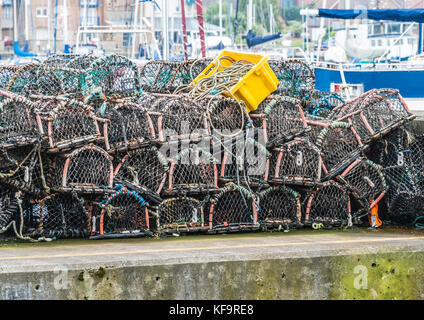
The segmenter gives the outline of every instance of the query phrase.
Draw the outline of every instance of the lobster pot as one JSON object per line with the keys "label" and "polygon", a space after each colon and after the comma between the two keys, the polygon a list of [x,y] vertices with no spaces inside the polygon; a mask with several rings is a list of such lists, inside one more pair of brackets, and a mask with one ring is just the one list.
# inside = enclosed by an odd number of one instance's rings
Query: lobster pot
{"label": "lobster pot", "polygon": [[73,191],[85,193],[102,193],[112,189],[113,179],[113,166],[111,157],[106,151],[99,147],[92,145],[86,145],[64,155],[59,155],[54,158],[54,162],[51,169],[52,173],[52,189],[59,191]]}
{"label": "lobster pot", "polygon": [[159,97],[161,104],[164,104],[160,108],[162,110],[162,116],[158,118],[159,139],[163,142],[168,142],[182,140],[190,142],[197,142],[210,136],[210,132],[206,114],[206,107],[193,100],[183,96],[178,96],[168,95],[165,97]]}
{"label": "lobster pot", "polygon": [[203,63],[202,65],[202,60],[206,59],[199,59],[199,62],[195,63],[195,60],[184,61],[180,63],[175,71],[174,76],[169,86],[169,90],[172,94],[178,89],[188,86],[197,76],[199,74],[206,68],[207,64]]}
{"label": "lobster pot", "polygon": [[282,184],[305,185],[303,186],[313,185],[320,182],[321,178],[322,161],[320,153],[317,147],[305,139],[296,138],[294,140],[283,145],[279,148],[273,151],[271,165],[274,169],[271,179],[272,183]]}
{"label": "lobster pot", "polygon": [[400,99],[395,99],[390,96],[381,96],[377,94],[367,96],[361,108],[367,121],[374,132],[383,135],[404,123],[404,120],[411,119],[415,117],[407,111],[406,107]]}
{"label": "lobster pot", "polygon": [[230,98],[226,98],[220,95],[215,96],[210,96],[199,101],[199,103],[207,107],[207,120],[212,134],[217,136],[232,137],[239,135],[249,124],[251,120],[246,110],[244,103]]}
{"label": "lobster pot", "polygon": [[157,231],[161,233],[187,233],[194,232],[205,231],[209,228],[205,222],[203,203],[196,199],[189,197],[178,197],[176,198],[171,198],[163,200],[156,208]]}
{"label": "lobster pot", "polygon": [[52,151],[63,151],[97,141],[101,139],[98,123],[98,119],[94,115],[90,108],[74,100],[51,100],[46,102],[42,103],[42,107],[37,110],[36,116],[39,132],[46,137],[44,147]]}
{"label": "lobster pot", "polygon": [[165,62],[163,61],[149,61],[141,68],[140,73],[140,85],[143,91],[154,92],[158,92],[156,89],[155,85],[158,77],[159,77],[160,72]]}
{"label": "lobster pot", "polygon": [[357,110],[361,110],[362,108],[361,106],[366,99],[367,96],[375,94],[373,93],[377,90],[373,89],[362,94],[335,107],[333,109],[330,114],[329,113],[328,119],[335,120],[337,120],[348,114],[349,114]]}
{"label": "lobster pot", "polygon": [[61,79],[52,72],[50,72],[38,64],[28,64],[23,66],[16,71],[10,80],[7,90],[19,94],[28,98],[32,95],[44,95],[51,96],[61,94],[63,94],[62,83]]}
{"label": "lobster pot", "polygon": [[100,216],[93,219],[92,236],[98,234],[101,236],[105,236],[119,234],[129,236],[142,236],[148,234],[150,229],[148,212],[146,206],[148,205],[140,195],[135,192],[121,186],[117,187],[117,191],[111,194],[103,201],[99,205],[101,209]]}
{"label": "lobster pot", "polygon": [[354,130],[357,134],[363,143],[368,143],[373,140],[380,137],[379,132],[375,132],[369,123],[362,110],[357,110],[352,113],[348,114],[336,121],[341,122],[345,122],[351,125]]}
{"label": "lobster pot", "polygon": [[223,187],[211,200],[209,211],[209,227],[212,232],[227,232],[247,230],[254,230],[260,226],[257,222],[257,208],[254,199],[254,195],[244,187],[230,183]]}
{"label": "lobster pot", "polygon": [[299,100],[285,96],[271,96],[267,98],[267,105],[265,108],[262,128],[266,128],[266,139],[268,147],[277,146],[292,139],[297,136],[303,134],[308,130],[306,120]]}
{"label": "lobster pot", "polygon": [[323,167],[324,173],[327,178],[330,178],[348,166],[360,153],[364,148],[364,147],[359,137],[354,129],[350,124],[342,122],[334,122],[326,128],[322,129],[316,141],[316,147],[320,150],[323,162]]}
{"label": "lobster pot", "polygon": [[[10,81],[14,74],[18,71],[20,67],[16,66],[0,65],[0,89],[7,89],[9,86]],[[0,97],[0,102],[2,98],[3,97]]]}
{"label": "lobster pot", "polygon": [[313,71],[304,61],[296,59],[289,59],[276,63],[270,63],[270,66],[279,81],[278,87],[276,93],[278,94],[285,95],[308,101],[314,88],[315,82],[315,76]]}
{"label": "lobster pot", "polygon": [[351,209],[349,196],[346,190],[339,184],[331,180],[330,180],[315,188],[307,195],[305,203],[303,204],[304,210],[304,224],[309,225],[316,223],[321,223],[325,226],[339,226],[347,223],[351,221]]}
{"label": "lobster pot", "polygon": [[235,182],[240,180],[254,186],[266,184],[268,179],[270,163],[270,152],[266,149],[264,141],[259,136],[255,139],[248,136],[240,135],[230,140],[231,144],[225,144],[225,148],[223,150],[223,155],[220,168],[220,181],[224,183],[231,181]]}
{"label": "lobster pot", "polygon": [[388,200],[388,214],[387,218],[393,223],[399,225],[409,225],[414,222],[416,218],[422,216],[422,212],[424,205],[424,196],[422,193],[418,194],[414,194],[410,192],[400,191],[396,191]]}
{"label": "lobster pot", "polygon": [[30,216],[31,225],[26,232],[32,236],[38,236],[52,238],[84,238],[88,237],[90,228],[90,221],[88,213],[84,205],[83,200],[75,195],[69,194],[53,194],[36,203],[32,203],[27,207],[24,208],[24,216]]}
{"label": "lobster pot", "polygon": [[307,109],[309,113],[315,116],[318,116],[326,118],[330,115],[333,109],[344,103],[344,99],[335,93],[329,92],[313,91],[311,100]]}
{"label": "lobster pot", "polygon": [[135,103],[123,101],[122,102],[118,102],[109,109],[105,117],[108,121],[104,124],[103,133],[105,140],[106,150],[119,151],[141,147],[145,146],[153,142],[156,136],[151,118],[147,111],[139,105]]}
{"label": "lobster pot", "polygon": [[150,146],[130,151],[125,155],[115,169],[114,179],[116,183],[122,184],[125,186],[133,186],[136,188],[144,188],[154,193],[159,194],[163,189],[169,169],[168,160],[156,147]]}
{"label": "lobster pot", "polygon": [[258,195],[259,199],[258,222],[267,228],[292,227],[301,226],[301,212],[300,195],[290,188],[282,186],[271,187],[261,191]]}
{"label": "lobster pot", "polygon": [[129,59],[125,57],[117,55],[107,55],[98,59],[89,66],[91,67],[86,70],[87,89],[90,93],[99,88],[103,94],[109,97],[114,97],[136,95],[141,91],[139,70],[136,64]]}
{"label": "lobster pot", "polygon": [[46,58],[42,63],[44,66],[49,67],[67,67],[70,62],[74,59],[78,57],[81,57],[81,55],[73,54],[55,54]]}
{"label": "lobster pot", "polygon": [[39,136],[33,111],[34,107],[33,103],[25,98],[12,94],[7,96],[0,94],[4,99],[0,103],[0,110],[3,110],[0,114],[0,148],[12,148],[32,144],[37,141]]}
{"label": "lobster pot", "polygon": [[10,189],[9,187],[4,185],[0,185],[0,230],[5,229],[12,221],[16,220],[16,216],[18,212],[18,204],[16,199],[14,195],[15,190]]}
{"label": "lobster pot", "polygon": [[50,170],[48,157],[44,154],[39,153],[35,147],[27,146],[13,149],[0,151],[0,181],[4,184],[26,193],[30,194],[33,196],[42,197],[48,193],[49,189],[47,185],[48,175]]}
{"label": "lobster pot", "polygon": [[338,178],[339,180],[345,183],[351,191],[354,197],[362,202],[364,207],[367,206],[370,208],[374,207],[381,199],[387,191],[388,187],[382,171],[382,167],[366,159],[356,159]]}
{"label": "lobster pot", "polygon": [[209,152],[195,146],[192,146],[182,151],[171,160],[168,182],[168,189],[166,193],[170,194],[182,192],[187,193],[208,193],[218,189],[218,174],[215,160]]}

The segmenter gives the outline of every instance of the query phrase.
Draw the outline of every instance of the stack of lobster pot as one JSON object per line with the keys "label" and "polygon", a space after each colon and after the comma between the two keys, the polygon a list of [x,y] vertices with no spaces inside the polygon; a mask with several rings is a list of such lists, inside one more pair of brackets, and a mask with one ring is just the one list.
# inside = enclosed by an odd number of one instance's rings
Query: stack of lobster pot
{"label": "stack of lobster pot", "polygon": [[151,61],[140,67],[123,56],[55,55],[40,63],[14,67],[0,67],[0,232],[23,239],[40,240],[55,238],[88,237],[92,239],[176,234],[197,232],[214,233],[267,230],[284,230],[305,226],[320,227],[348,227],[368,220],[360,218],[369,216],[372,226],[379,225],[379,219],[405,225],[417,217],[424,202],[422,168],[424,164],[424,139],[413,134],[407,124],[414,118],[398,91],[390,89],[371,90],[350,101],[345,101],[339,93],[315,91],[315,76],[310,67],[300,60],[268,61],[279,81],[278,88],[249,115],[242,101],[212,93],[196,97],[190,94],[190,83],[210,64],[211,59],[188,60],[183,62]]}

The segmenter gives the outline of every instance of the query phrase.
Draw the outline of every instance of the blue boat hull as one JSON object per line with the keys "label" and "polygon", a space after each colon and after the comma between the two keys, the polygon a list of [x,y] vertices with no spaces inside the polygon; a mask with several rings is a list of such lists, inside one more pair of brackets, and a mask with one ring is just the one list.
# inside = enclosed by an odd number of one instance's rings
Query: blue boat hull
{"label": "blue boat hull", "polygon": [[[365,92],[372,89],[385,88],[389,88],[398,89],[401,95],[405,98],[424,98],[424,70],[396,70],[392,71],[378,70],[373,71],[371,70],[350,70],[348,71],[344,71],[345,78],[347,84],[363,84]],[[330,69],[314,67],[316,80],[315,89],[322,91],[330,91],[331,83],[342,83],[340,72],[338,69]]]}

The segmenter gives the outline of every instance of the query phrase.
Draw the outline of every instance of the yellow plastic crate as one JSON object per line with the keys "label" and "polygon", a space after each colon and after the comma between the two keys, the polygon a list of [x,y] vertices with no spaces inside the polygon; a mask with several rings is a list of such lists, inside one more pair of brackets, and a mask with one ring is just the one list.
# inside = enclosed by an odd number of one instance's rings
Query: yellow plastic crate
{"label": "yellow plastic crate", "polygon": [[[239,101],[244,101],[248,112],[256,110],[260,103],[269,95],[276,90],[279,82],[276,76],[268,64],[269,57],[257,54],[237,52],[224,50],[192,81],[196,83],[201,79],[209,76],[215,73],[213,72],[217,65],[220,58],[224,56],[228,56],[232,58],[236,61],[243,59],[256,64],[236,85],[231,88],[232,95],[229,93],[224,93],[225,96],[230,97],[234,97]],[[231,66],[231,62],[226,60],[221,60],[221,64],[225,65],[225,61]],[[224,68],[220,67],[216,72],[221,71]]]}

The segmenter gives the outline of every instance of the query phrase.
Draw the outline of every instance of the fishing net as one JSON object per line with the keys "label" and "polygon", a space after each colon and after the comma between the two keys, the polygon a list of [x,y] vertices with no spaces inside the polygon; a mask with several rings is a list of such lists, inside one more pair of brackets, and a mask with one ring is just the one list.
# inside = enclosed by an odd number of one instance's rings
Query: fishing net
{"label": "fishing net", "polygon": [[262,191],[258,195],[259,199],[258,222],[268,229],[279,228],[296,227],[301,225],[301,213],[300,194],[290,188],[283,186],[279,186],[277,187],[270,187]]}
{"label": "fishing net", "polygon": [[371,208],[378,203],[387,191],[388,187],[382,171],[382,167],[366,159],[360,158],[354,162],[339,176],[336,178],[345,183],[355,198],[361,201],[363,206],[365,207],[369,206]]}
{"label": "fishing net", "polygon": [[217,168],[214,157],[208,152],[195,145],[183,150],[177,155],[170,160],[170,166],[168,182],[168,188],[167,193],[176,194],[182,193],[186,194],[197,193],[203,194],[218,189],[218,175]]}
{"label": "fishing net", "polygon": [[35,112],[40,133],[47,138],[43,146],[50,149],[50,151],[64,151],[93,142],[100,141],[101,137],[98,124],[98,120],[89,107],[75,100],[71,100],[64,98],[55,98],[47,99],[45,98],[38,101],[39,108]]}
{"label": "fishing net", "polygon": [[[9,87],[10,81],[14,74],[18,71],[20,67],[16,66],[8,66],[0,65],[0,89],[6,89]],[[2,98],[3,97],[0,97],[0,102]]]}
{"label": "fishing net", "polygon": [[154,146],[150,146],[130,151],[125,155],[115,169],[115,178],[116,183],[123,184],[128,183],[139,188],[144,188],[154,194],[159,194],[163,189],[169,168],[168,161],[164,155]]}
{"label": "fishing net", "polygon": [[103,94],[109,97],[117,97],[135,95],[139,94],[141,89],[140,82],[139,70],[136,64],[130,60],[122,56],[114,55],[108,55],[99,58],[94,62],[92,63],[85,73],[86,73],[87,88],[90,92],[100,89]]}
{"label": "fishing net", "polygon": [[5,92],[0,92],[0,96],[4,97],[3,101],[0,102],[0,148],[10,148],[32,144],[40,139],[40,135],[36,123],[34,113],[34,104],[26,98]]}
{"label": "fishing net", "polygon": [[357,157],[364,148],[358,135],[350,124],[343,122],[334,122],[330,125],[322,129],[316,141],[316,145],[321,153],[323,164],[323,169],[326,177],[331,177],[338,173],[345,168]]}
{"label": "fishing net", "polygon": [[219,136],[232,137],[240,134],[246,127],[250,125],[251,120],[246,110],[245,104],[230,98],[225,98],[221,95],[217,95],[206,98],[200,102],[207,105],[207,119],[211,129],[212,134]]}
{"label": "fishing net", "polygon": [[161,110],[162,115],[158,117],[158,129],[160,141],[167,142],[179,140],[183,140],[191,142],[199,141],[205,137],[209,137],[210,133],[209,127],[205,111],[206,111],[206,107],[198,103],[193,100],[182,96],[169,95],[165,96],[158,96],[158,100],[154,104],[154,108],[157,110]]}
{"label": "fishing net", "polygon": [[[137,193],[122,186],[118,185],[115,192],[111,193],[107,198],[99,203],[101,209],[100,216],[95,218],[95,223],[99,225],[94,228],[94,230],[98,230],[99,236],[115,235],[117,234],[131,236],[143,236],[149,234],[150,225],[147,207],[148,203]],[[96,235],[93,233],[92,237]]]}
{"label": "fishing net", "polygon": [[346,189],[336,182],[330,180],[315,188],[307,195],[302,206],[305,210],[304,215],[304,224],[309,225],[314,224],[322,224],[325,226],[339,226],[345,224],[345,225],[351,222],[351,214],[350,199]]}
{"label": "fishing net", "polygon": [[320,152],[318,148],[306,139],[297,138],[292,141],[282,145],[282,146],[272,151],[271,166],[273,168],[273,176],[270,178],[273,183],[291,184],[308,186],[309,185],[314,185],[320,182],[321,178],[322,161]]}
{"label": "fishing net", "polygon": [[17,219],[18,207],[17,200],[14,195],[15,192],[16,191],[4,185],[0,185],[0,234],[4,233],[8,230],[11,223]]}
{"label": "fishing net", "polygon": [[265,105],[263,117],[265,121],[262,126],[266,128],[267,140],[267,147],[273,147],[283,143],[289,141],[295,137],[304,134],[308,129],[301,105],[299,100],[290,97],[282,96],[269,96],[263,103],[267,104]]}
{"label": "fishing net", "polygon": [[184,233],[206,231],[208,228],[204,215],[204,202],[198,200],[190,197],[177,197],[163,200],[163,202],[158,205],[156,209],[157,231],[161,233]]}
{"label": "fishing net", "polygon": [[336,107],[344,103],[344,99],[335,93],[317,91],[313,91],[311,100],[307,109],[309,113],[315,116],[320,116],[326,118],[330,115],[331,111]]}
{"label": "fishing net", "polygon": [[39,201],[32,202],[28,206],[24,207],[24,215],[27,222],[27,228],[26,233],[32,237],[36,236],[40,236],[48,238],[83,238],[88,237],[90,228],[89,215],[85,207],[82,199],[75,194],[53,194]]}
{"label": "fishing net", "polygon": [[90,144],[83,147],[77,148],[70,153],[54,156],[54,162],[51,167],[52,173],[52,188],[58,191],[74,191],[86,193],[103,193],[113,188],[113,169],[112,158],[106,151],[95,145]]}
{"label": "fishing net", "polygon": [[254,200],[254,194],[247,189],[231,182],[221,189],[219,193],[212,197],[210,201],[209,220],[209,226],[212,231],[219,232],[228,232],[246,230],[256,230],[259,226],[257,222],[257,207]]}
{"label": "fishing net", "polygon": [[254,137],[250,135],[240,135],[230,140],[226,140],[223,145],[223,155],[219,173],[220,173],[220,181],[225,183],[230,181],[248,183],[253,186],[256,186],[266,184],[268,179],[270,162],[270,153],[265,147],[264,141],[258,137]]}
{"label": "fishing net", "polygon": [[114,150],[112,151],[131,149],[142,147],[148,145],[154,141],[156,137],[153,124],[149,114],[145,109],[136,103],[124,101],[107,101],[107,109],[103,117],[108,120],[103,126],[103,133],[105,140],[106,150]]}
{"label": "fishing net", "polygon": [[315,76],[313,71],[304,61],[295,59],[283,60],[279,63],[274,63],[270,65],[279,81],[278,87],[276,93],[293,97],[303,100],[309,101],[315,84]]}
{"label": "fishing net", "polygon": [[47,156],[41,153],[39,145],[7,149],[0,149],[0,181],[4,184],[11,186],[16,189],[36,196],[41,196],[49,192],[48,181],[49,164]]}

